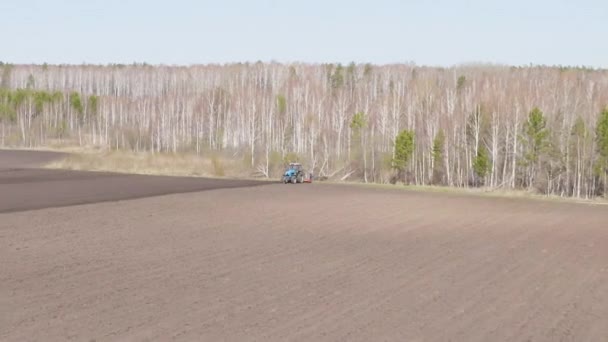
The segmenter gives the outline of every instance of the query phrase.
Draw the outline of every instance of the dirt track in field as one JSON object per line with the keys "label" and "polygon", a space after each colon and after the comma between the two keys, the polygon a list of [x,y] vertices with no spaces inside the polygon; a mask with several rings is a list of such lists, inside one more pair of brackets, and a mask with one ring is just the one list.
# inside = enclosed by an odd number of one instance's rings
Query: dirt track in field
{"label": "dirt track in field", "polygon": [[0,214],[0,341],[168,341],[251,341],[603,341],[608,334],[608,208],[599,206],[420,193],[311,184],[293,185],[274,184],[260,187],[246,187]]}

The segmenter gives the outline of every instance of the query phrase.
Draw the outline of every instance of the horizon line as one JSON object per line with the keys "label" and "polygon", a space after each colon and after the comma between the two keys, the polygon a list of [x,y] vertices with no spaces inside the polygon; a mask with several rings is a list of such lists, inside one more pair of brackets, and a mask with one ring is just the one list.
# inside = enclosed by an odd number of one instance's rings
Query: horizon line
{"label": "horizon line", "polygon": [[31,62],[9,62],[0,60],[0,68],[7,65],[16,66],[52,66],[56,67],[85,66],[110,67],[119,66],[138,66],[161,67],[193,67],[218,66],[253,65],[257,64],[290,66],[294,65],[315,66],[334,65],[349,66],[347,65],[380,67],[399,66],[409,66],[421,68],[452,69],[462,67],[483,66],[487,67],[520,68],[538,68],[575,69],[601,71],[607,71],[608,67],[586,65],[566,64],[529,63],[525,64],[512,64],[496,62],[472,61],[452,64],[448,65],[434,64],[420,64],[413,61],[394,62],[388,63],[358,62],[352,61],[346,63],[333,61],[321,62],[292,61],[260,60],[253,61],[249,60],[239,61],[214,62],[194,63],[154,63],[143,61],[121,62],[107,62],[103,63],[97,62],[65,63]]}

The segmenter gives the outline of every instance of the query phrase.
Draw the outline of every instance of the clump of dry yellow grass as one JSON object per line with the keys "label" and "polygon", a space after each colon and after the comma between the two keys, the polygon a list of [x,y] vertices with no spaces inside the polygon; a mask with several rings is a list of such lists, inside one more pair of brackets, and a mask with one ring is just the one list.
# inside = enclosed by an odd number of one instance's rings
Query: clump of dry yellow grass
{"label": "clump of dry yellow grass", "polygon": [[126,173],[183,176],[224,177],[249,177],[249,171],[243,168],[242,162],[225,158],[219,155],[200,156],[193,154],[184,154],[180,153],[174,154],[142,152],[112,151],[89,151],[85,153],[73,153],[60,160],[50,163],[47,168],[96,171],[104,171]]}

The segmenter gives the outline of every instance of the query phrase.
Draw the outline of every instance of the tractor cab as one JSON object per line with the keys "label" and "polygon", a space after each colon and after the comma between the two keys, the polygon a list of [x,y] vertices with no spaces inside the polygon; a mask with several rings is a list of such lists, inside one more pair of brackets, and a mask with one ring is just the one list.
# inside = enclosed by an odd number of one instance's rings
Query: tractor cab
{"label": "tractor cab", "polygon": [[302,167],[300,163],[290,163],[286,170],[284,174],[286,176],[294,176],[301,172],[302,172]]}
{"label": "tractor cab", "polygon": [[288,170],[292,170],[296,172],[302,171],[302,165],[299,163],[290,163],[289,166]]}

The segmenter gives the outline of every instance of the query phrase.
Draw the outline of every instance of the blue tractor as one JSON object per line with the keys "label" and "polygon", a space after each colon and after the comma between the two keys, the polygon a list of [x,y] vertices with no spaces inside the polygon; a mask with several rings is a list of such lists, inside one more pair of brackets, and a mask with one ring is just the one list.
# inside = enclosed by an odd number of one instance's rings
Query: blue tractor
{"label": "blue tractor", "polygon": [[305,181],[304,172],[300,163],[290,163],[289,166],[285,172],[283,176],[283,183],[286,184],[290,183],[294,184],[298,183],[302,183]]}

